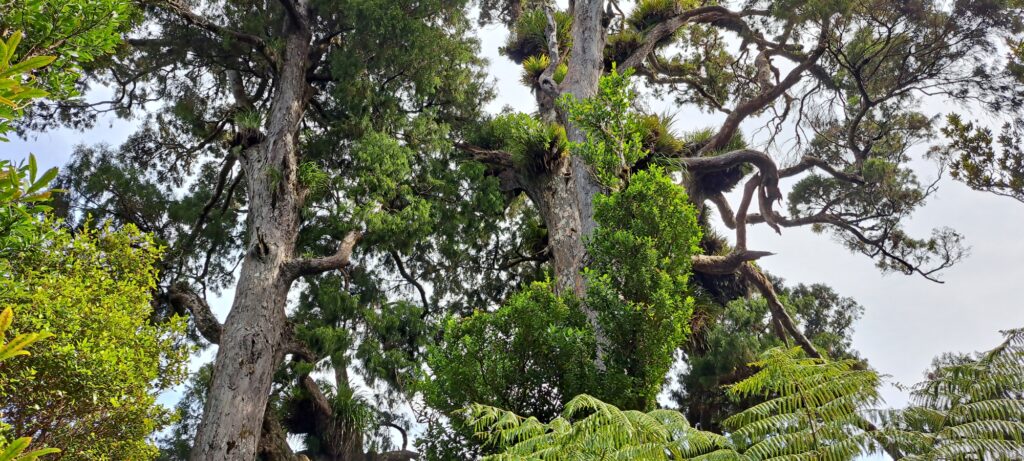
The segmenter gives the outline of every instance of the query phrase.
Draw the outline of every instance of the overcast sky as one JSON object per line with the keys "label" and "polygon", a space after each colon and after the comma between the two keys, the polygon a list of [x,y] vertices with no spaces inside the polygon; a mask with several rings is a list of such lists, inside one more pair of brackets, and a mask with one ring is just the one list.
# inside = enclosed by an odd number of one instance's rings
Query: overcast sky
{"label": "overcast sky", "polygon": [[[900,274],[882,275],[868,258],[850,253],[826,234],[814,234],[807,228],[785,229],[779,236],[763,225],[751,228],[748,247],[777,253],[761,261],[761,266],[791,283],[827,283],[842,295],[854,298],[865,307],[864,317],[855,325],[854,345],[881,374],[890,375],[891,380],[905,384],[916,383],[935,355],[949,351],[967,352],[989,349],[1001,341],[999,330],[1024,326],[1024,310],[1019,299],[1024,279],[1024,203],[971,190],[960,184],[944,178],[939,191],[907,226],[916,235],[927,236],[934,227],[951,226],[965,235],[972,250],[968,258],[943,274],[944,285]],[[88,132],[65,130],[34,134],[35,140],[16,140],[0,146],[0,157],[17,162],[34,152],[43,165],[60,166],[68,160],[74,145],[104,142],[116,145],[128,137],[132,123],[107,119]],[[487,27],[481,33],[483,52],[489,57],[499,96],[487,109],[497,111],[507,105],[525,113],[535,110],[534,98],[519,82],[521,68],[497,54],[507,32],[501,27]],[[675,128],[680,131],[713,126],[722,118],[674,107],[668,102],[653,101],[650,108],[677,114]],[[925,180],[935,177],[936,164],[920,158],[917,162],[919,176]],[[889,386],[883,393],[890,405],[900,406],[906,403],[905,394]],[[222,320],[233,293],[211,302]]]}

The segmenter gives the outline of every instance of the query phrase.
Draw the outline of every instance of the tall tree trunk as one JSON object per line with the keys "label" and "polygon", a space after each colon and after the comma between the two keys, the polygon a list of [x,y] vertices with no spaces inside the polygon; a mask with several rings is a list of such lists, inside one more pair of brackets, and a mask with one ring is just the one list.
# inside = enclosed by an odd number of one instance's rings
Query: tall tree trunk
{"label": "tall tree trunk", "polygon": [[[203,417],[191,455],[192,461],[250,461],[255,459],[259,437],[274,373],[281,362],[287,321],[285,311],[287,296],[295,275],[290,266],[299,229],[299,217],[303,195],[297,178],[298,152],[298,128],[310,96],[306,78],[311,36],[306,28],[289,23],[281,68],[276,82],[274,97],[267,119],[265,138],[241,154],[241,160],[247,180],[249,241],[242,265],[231,310],[224,325]],[[303,11],[306,5],[300,1],[298,7]]]}
{"label": "tall tree trunk", "polygon": [[[588,259],[585,243],[596,227],[593,212],[593,199],[603,188],[583,158],[573,155],[540,178],[523,178],[522,182],[531,198],[538,207],[548,230],[549,246],[552,252],[552,263],[556,280],[556,291],[571,292],[582,298],[586,291],[586,282],[583,275]],[[581,99],[590,97],[596,94],[600,77],[604,69],[603,58],[606,36],[603,14],[604,0],[580,0],[573,4],[572,40],[573,46],[565,80],[558,90],[562,94],[569,94]],[[603,371],[603,346],[607,341],[597,321],[597,313],[585,306],[584,312],[595,329],[598,345],[595,363]],[[560,122],[566,127],[569,142],[583,142],[586,136],[570,122],[564,113],[559,113]]]}
{"label": "tall tree trunk", "polygon": [[[557,286],[560,291],[570,290],[580,296],[584,295],[586,286],[582,273],[588,260],[584,243],[597,226],[593,216],[593,198],[603,190],[584,159],[574,155],[540,178],[524,178],[527,190],[532,199],[538,206],[549,232],[549,244],[552,249],[553,264]],[[602,8],[604,0],[582,0],[574,3],[572,30],[573,48],[564,82],[559,89],[560,94],[569,94],[581,99],[590,97],[596,94],[599,79],[603,70],[603,51],[606,39]],[[565,125],[570,142],[583,142],[586,136],[566,119],[566,113],[558,114],[561,124]]]}

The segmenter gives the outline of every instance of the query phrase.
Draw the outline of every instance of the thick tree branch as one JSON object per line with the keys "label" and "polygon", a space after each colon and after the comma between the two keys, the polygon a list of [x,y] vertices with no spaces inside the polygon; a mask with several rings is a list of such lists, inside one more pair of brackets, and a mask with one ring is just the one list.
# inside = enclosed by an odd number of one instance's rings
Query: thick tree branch
{"label": "thick tree branch", "polygon": [[169,289],[167,295],[169,302],[179,310],[187,310],[190,314],[197,329],[204,338],[211,343],[218,344],[222,333],[223,327],[214,315],[205,299],[196,293],[183,281],[172,285]]}
{"label": "thick tree branch", "polygon": [[292,25],[298,28],[303,28],[307,26],[304,19],[304,15],[300,14],[292,0],[278,0],[284,9]]}
{"label": "thick tree branch", "polygon": [[763,257],[770,256],[775,253],[765,251],[736,250],[724,256],[704,255],[696,255],[691,258],[692,265],[694,271],[707,274],[721,275],[733,274],[742,267],[745,263],[759,259]]}
{"label": "thick tree branch", "polygon": [[757,95],[741,103],[727,116],[726,120],[715,135],[700,150],[696,156],[700,157],[705,156],[724,147],[735,134],[743,120],[766,107],[782,95],[802,79],[803,73],[809,69],[820,57],[826,49],[829,26],[828,20],[821,27],[821,31],[816,48],[802,61],[788,73],[786,77],[776,85],[764,89]]}
{"label": "thick tree branch", "polygon": [[498,150],[485,149],[480,147],[464,143],[456,143],[455,147],[469,154],[472,159],[493,167],[510,168],[514,167],[513,159],[510,153]]}
{"label": "thick tree branch", "polygon": [[[222,165],[217,177],[217,182],[215,183],[213,193],[208,201],[204,205],[189,234],[186,238],[183,245],[178,246],[178,251],[185,253],[189,252],[205,226],[211,212],[221,197],[230,174],[236,164],[237,158],[234,154],[229,154]],[[232,192],[234,184],[232,184]]]}
{"label": "thick tree branch", "polygon": [[556,98],[559,94],[558,84],[554,79],[554,74],[561,63],[561,58],[557,34],[557,25],[551,6],[546,6],[544,10],[547,21],[545,32],[547,36],[548,45],[549,63],[547,67],[541,74],[538,79],[541,91],[546,92],[550,98]]}
{"label": "thick tree branch", "polygon": [[786,331],[804,350],[811,357],[822,359],[822,356],[807,337],[799,330],[779,299],[770,280],[756,267],[750,264],[742,264],[740,271],[744,278],[756,288],[766,300],[774,319],[778,321]]}
{"label": "thick tree branch", "polygon": [[716,207],[723,222],[729,229],[736,229],[736,224],[735,215],[727,199],[723,193],[718,193],[708,198]]}
{"label": "thick tree branch", "polygon": [[654,50],[657,45],[670,36],[692,19],[702,15],[712,16],[731,15],[736,14],[721,6],[705,6],[685,11],[658,24],[645,34],[642,44],[625,60],[617,65],[617,70],[622,73],[629,69],[639,67]]}
{"label": "thick tree branch", "polygon": [[336,253],[330,256],[307,259],[296,259],[288,262],[284,272],[289,277],[293,279],[304,276],[314,275],[333,270],[339,270],[345,268],[350,264],[350,260],[354,247],[362,236],[362,232],[358,231],[350,231],[342,240]]}

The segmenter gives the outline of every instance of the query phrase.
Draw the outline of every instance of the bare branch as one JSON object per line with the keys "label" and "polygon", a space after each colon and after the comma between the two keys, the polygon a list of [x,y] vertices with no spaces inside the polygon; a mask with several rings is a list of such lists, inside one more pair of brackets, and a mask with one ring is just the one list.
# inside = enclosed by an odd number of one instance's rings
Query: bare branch
{"label": "bare branch", "polygon": [[284,271],[285,274],[292,279],[303,276],[314,275],[333,270],[339,270],[346,267],[350,264],[350,260],[354,247],[363,234],[359,231],[350,231],[342,240],[336,253],[330,256],[308,259],[296,259],[288,262]]}
{"label": "bare branch", "polygon": [[781,169],[778,173],[780,178],[795,176],[813,167],[823,170],[835,178],[844,181],[857,184],[864,184],[864,180],[861,176],[840,171],[836,169],[826,161],[820,158],[804,155],[798,163],[790,167]]}
{"label": "bare branch", "polygon": [[804,350],[811,357],[822,359],[822,356],[807,337],[798,329],[779,299],[771,283],[757,267],[746,263],[741,266],[740,271],[746,280],[755,286],[767,302],[774,319],[779,322],[786,331]]}
{"label": "bare branch", "polygon": [[733,274],[749,261],[753,261],[768,256],[774,255],[774,253],[763,251],[739,250],[736,250],[724,256],[704,255],[696,255],[691,258],[692,265],[694,271],[714,275],[722,275]]}
{"label": "bare branch", "polygon": [[173,285],[168,289],[167,298],[173,306],[181,310],[189,311],[197,329],[204,338],[211,343],[218,344],[222,333],[223,327],[213,314],[206,300],[195,292],[184,282],[180,282]]}
{"label": "bare branch", "polygon": [[431,311],[431,306],[426,295],[424,287],[408,272],[403,263],[399,254],[395,251],[391,250],[389,254],[395,262],[400,275],[410,284],[414,286],[418,292],[424,309],[422,317],[426,317]]}

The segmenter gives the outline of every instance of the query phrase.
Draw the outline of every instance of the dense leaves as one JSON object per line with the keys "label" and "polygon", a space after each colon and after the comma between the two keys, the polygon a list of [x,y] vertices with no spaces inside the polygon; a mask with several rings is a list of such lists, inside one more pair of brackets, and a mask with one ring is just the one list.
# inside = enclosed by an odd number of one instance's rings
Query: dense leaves
{"label": "dense leaves", "polygon": [[1021,413],[1024,385],[1021,381],[1021,331],[1006,331],[1007,340],[995,349],[975,357],[944,356],[924,381],[915,387],[913,405],[905,409],[885,412],[881,430],[868,420],[879,401],[880,378],[874,371],[862,369],[852,360],[825,361],[803,358],[801,349],[772,348],[750,365],[758,369],[754,375],[729,387],[729,395],[739,398],[759,396],[767,399],[724,420],[728,430],[721,435],[692,428],[681,414],[670,410],[655,410],[648,413],[621,410],[584,394],[567,403],[561,415],[546,423],[492,407],[476,404],[465,409],[463,416],[477,431],[477,435],[501,452],[485,459],[527,459],[752,460],[783,459],[850,460],[883,450],[895,459],[1017,459],[1022,452]]}
{"label": "dense leaves", "polygon": [[18,312],[22,321],[15,327],[14,332],[43,331],[53,336],[35,348],[32,355],[4,366],[0,373],[0,393],[4,398],[3,415],[15,434],[33,434],[35,442],[62,449],[64,459],[150,459],[157,452],[148,439],[151,433],[171,422],[172,413],[156,401],[156,396],[181,381],[188,349],[179,344],[185,323],[178,320],[151,326],[151,293],[156,276],[153,266],[160,249],[131,226],[118,231],[108,226],[96,229],[88,227],[74,233],[49,222],[38,222],[38,245],[2,262],[1,304]]}

